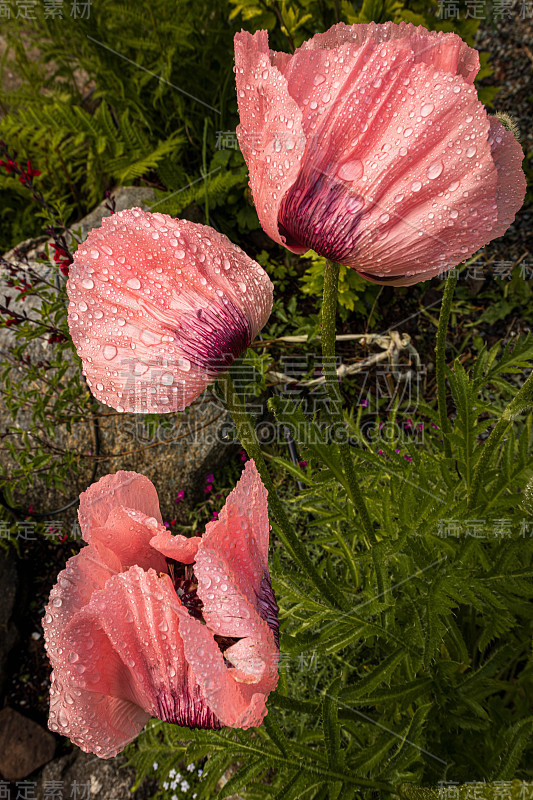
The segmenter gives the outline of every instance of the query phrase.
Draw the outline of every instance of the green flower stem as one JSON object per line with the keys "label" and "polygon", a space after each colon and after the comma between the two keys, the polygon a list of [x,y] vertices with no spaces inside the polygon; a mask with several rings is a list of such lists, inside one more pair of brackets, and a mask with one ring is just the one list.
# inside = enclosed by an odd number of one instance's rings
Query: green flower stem
{"label": "green flower stem", "polygon": [[[330,400],[331,418],[335,427],[344,428],[344,419],[342,409],[342,399],[337,375],[335,353],[336,331],[336,318],[339,266],[337,263],[326,259],[325,266],[322,311],[322,324],[321,331],[323,366],[327,392]],[[375,543],[376,539],[371,519],[363,496],[356,478],[350,447],[348,443],[340,443],[339,448],[341,460],[347,483],[346,487],[352,502],[361,517],[365,532],[370,542]]]}
{"label": "green flower stem", "polygon": [[287,517],[267,468],[254,427],[243,402],[236,391],[229,370],[218,379],[219,386],[222,391],[226,407],[232,417],[236,427],[238,437],[249,457],[254,460],[262,480],[268,492],[268,502],[269,508],[278,527],[284,543],[290,550],[294,558],[320,593],[338,608],[344,605],[341,598],[321,576],[307,554],[306,550]]}
{"label": "green flower stem", "polygon": [[529,409],[533,401],[533,370],[520,389],[507,406],[482,447],[481,453],[473,472],[473,476],[467,504],[467,512],[476,506],[478,494],[495,450],[508,427],[517,416]]}
{"label": "green flower stem", "polygon": [[457,281],[457,269],[452,269],[448,274],[440,312],[435,351],[436,357],[437,394],[440,425],[443,437],[445,454],[447,458],[451,458],[452,454],[451,445],[448,438],[450,430],[450,424],[447,416],[446,399],[445,354],[446,335],[454,292]]}

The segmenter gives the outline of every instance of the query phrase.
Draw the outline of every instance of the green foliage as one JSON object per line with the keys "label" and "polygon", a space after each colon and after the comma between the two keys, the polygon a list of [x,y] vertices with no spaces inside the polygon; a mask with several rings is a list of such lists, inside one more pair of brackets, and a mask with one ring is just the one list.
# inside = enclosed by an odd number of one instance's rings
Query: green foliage
{"label": "green foliage", "polygon": [[[426,426],[423,447],[407,443],[410,462],[399,453],[399,440],[368,439],[359,428],[358,418],[348,417],[353,453],[378,543],[371,546],[349,500],[337,443],[330,438],[319,414],[313,421],[290,401],[274,397],[269,404],[280,424],[289,428],[308,467],[303,471],[279,454],[271,462],[284,475],[291,518],[322,576],[335,583],[345,599],[342,612],[318,594],[277,539],[271,572],[281,618],[280,682],[268,703],[269,711],[264,726],[246,731],[185,731],[165,725],[152,725],[129,752],[141,775],[174,754],[188,761],[208,757],[197,798],[224,797],[237,790],[243,798],[372,798],[377,790],[384,797],[438,797],[438,787],[478,782],[486,797],[496,797],[502,782],[515,780],[508,790],[516,798],[528,777],[533,749],[533,721],[528,700],[533,690],[533,673],[530,641],[533,622],[533,520],[521,501],[523,490],[532,478],[531,457],[533,415],[517,416],[487,465],[479,497],[472,511],[466,510],[469,489],[486,433],[503,414],[533,360],[533,337],[527,336],[506,347],[483,348],[470,372],[457,359],[447,375],[455,409],[450,438],[452,457],[446,458],[434,410],[429,405],[418,408],[436,427]],[[217,779],[230,766],[233,778],[217,796]],[[453,796],[468,797],[466,785]],[[304,484],[303,491],[295,492],[295,479]]]}
{"label": "green foliage", "polygon": [[[67,298],[64,279],[55,265],[42,261],[38,268],[28,266],[24,273],[24,279],[30,286],[8,308],[17,315],[18,323],[12,328],[14,343],[2,364],[1,381],[2,401],[12,421],[2,436],[3,468],[0,474],[0,489],[10,506],[17,506],[22,498],[24,507],[28,507],[32,499],[32,490],[37,480],[62,493],[70,486],[72,476],[78,472],[83,454],[73,451],[66,443],[75,425],[90,426],[95,404],[82,378],[77,355],[69,336],[66,315]],[[93,437],[89,428],[87,438],[89,451]]]}

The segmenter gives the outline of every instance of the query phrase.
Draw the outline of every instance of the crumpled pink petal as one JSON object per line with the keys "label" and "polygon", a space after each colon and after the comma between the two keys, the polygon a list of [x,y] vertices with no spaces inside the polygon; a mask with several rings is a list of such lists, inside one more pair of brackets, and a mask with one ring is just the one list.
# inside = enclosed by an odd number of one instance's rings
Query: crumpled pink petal
{"label": "crumpled pink petal", "polygon": [[252,602],[259,593],[264,571],[268,566],[269,521],[268,516],[267,491],[262,482],[253,458],[246,462],[240,478],[235,487],[229,495],[217,519],[208,523],[201,541],[200,550],[196,560],[195,572],[197,576],[203,575],[208,576],[209,572],[202,562],[207,551],[221,557],[229,566],[245,596]]}
{"label": "crumpled pink petal", "polygon": [[[180,696],[188,683],[188,671],[179,634],[179,618],[175,611],[179,603],[168,575],[157,576],[153,569],[146,572],[139,567],[131,567],[128,571],[115,576],[107,581],[105,588],[94,593],[88,603],[62,632],[61,643],[63,654],[55,657],[54,672],[56,683],[55,705],[51,709],[50,728],[70,737],[81,748],[105,758],[113,757],[138,734],[150,716],[157,716],[161,711],[159,704],[167,696]],[[77,701],[68,702],[75,689],[82,691],[87,722],[80,731],[76,721],[79,710]],[[109,710],[115,708],[117,699],[129,726],[113,724],[114,732],[108,726]],[[139,713],[133,713],[133,706],[139,706]]]}
{"label": "crumpled pink petal", "polygon": [[[266,491],[253,460],[249,460],[238,483],[227,499],[218,519],[208,524],[198,550],[195,565],[195,574],[198,580],[198,595],[203,603],[203,616],[209,628],[218,635],[241,637],[241,641],[225,651],[225,657],[241,671],[246,682],[277,681],[277,606],[270,611],[268,604],[273,597],[268,576],[268,543],[269,527]],[[254,659],[249,658],[253,651]]]}
{"label": "crumpled pink petal", "polygon": [[157,491],[149,479],[135,472],[120,471],[114,474],[106,475],[80,495],[80,504],[78,513],[83,539],[91,544],[97,541],[109,548],[118,558],[123,570],[135,564],[147,569],[151,567],[159,571],[166,571],[166,562],[164,556],[150,545],[151,539],[157,534],[166,530],[162,524]]}
{"label": "crumpled pink petal", "polygon": [[68,737],[84,751],[94,753],[102,758],[110,758],[118,754],[123,748],[137,737],[150,718],[149,714],[136,704],[115,696],[106,695],[90,690],[74,688],[63,690],[63,685],[52,672],[51,678],[49,726],[51,730]]}
{"label": "crumpled pink petal", "polygon": [[107,520],[110,513],[116,506],[120,506],[136,510],[161,523],[162,519],[159,507],[159,502],[156,489],[149,479],[142,475],[135,472],[122,470],[112,474],[105,475],[81,494],[78,514],[83,537],[85,541],[90,542],[91,528],[101,528]]}
{"label": "crumpled pink petal", "polygon": [[96,398],[119,411],[142,412],[170,412],[184,409],[246,348],[268,319],[272,305],[272,285],[264,270],[226,237],[210,227],[132,208],[103,219],[101,227],[93,230],[75,254],[67,285],[69,297],[69,328],[91,390]]}
{"label": "crumpled pink petal", "polygon": [[[207,704],[224,726],[246,728],[260,725],[266,713],[264,684],[249,685],[235,680],[224,662],[224,658],[215,642],[212,632],[198,621],[189,617],[181,620],[180,629],[186,658],[195,676]],[[266,694],[276,687],[277,675],[271,679]]]}
{"label": "crumpled pink petal", "polygon": [[[242,148],[250,170],[250,183],[262,226],[273,239],[300,254],[311,248],[328,258],[351,267],[372,281],[407,286],[453,267],[506,230],[523,200],[526,185],[521,166],[521,147],[506,135],[495,150],[491,124],[472,84],[479,67],[478,55],[454,34],[430,32],[410,24],[389,24],[339,25],[309,40],[290,57],[268,51],[267,32],[237,34],[235,41],[237,86],[242,131],[255,134],[262,144],[255,153]],[[271,119],[297,104],[296,137],[306,145],[296,161],[285,162],[284,139]],[[277,140],[280,144],[274,165],[271,149]],[[284,188],[272,201],[278,184]],[[268,84],[275,87],[273,100]]]}
{"label": "crumpled pink petal", "polygon": [[168,558],[175,560],[184,564],[192,564],[195,560],[199,545],[202,540],[201,537],[187,537],[177,534],[173,534],[166,529],[153,537],[150,541],[150,546],[158,551]]}
{"label": "crumpled pink petal", "polygon": [[86,546],[76,555],[69,559],[64,570],[59,573],[57,581],[52,589],[42,622],[46,642],[48,647],[55,648],[63,628],[67,625],[74,615],[86,605],[95,591],[103,588],[107,580],[122,571],[122,566],[117,556],[108,548],[99,542]]}
{"label": "crumpled pink petal", "polygon": [[133,509],[117,506],[111,510],[105,524],[99,528],[93,528],[91,535],[91,542],[100,541],[115,553],[119,559],[124,570],[136,564],[146,570],[152,568],[158,571],[167,571],[165,555],[151,545],[157,530],[159,536],[166,529],[152,517],[148,517],[141,512]]}

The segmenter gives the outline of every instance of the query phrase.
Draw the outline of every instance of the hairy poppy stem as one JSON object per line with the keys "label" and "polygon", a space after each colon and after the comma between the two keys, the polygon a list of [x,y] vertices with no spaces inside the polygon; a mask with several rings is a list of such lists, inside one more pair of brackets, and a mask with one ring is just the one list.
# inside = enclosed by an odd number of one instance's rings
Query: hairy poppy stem
{"label": "hairy poppy stem", "polygon": [[457,281],[457,269],[452,269],[448,274],[439,317],[435,351],[436,355],[436,367],[437,389],[438,410],[446,457],[451,458],[452,454],[451,445],[448,438],[450,426],[447,414],[446,399],[445,354],[446,335],[454,292]]}
{"label": "hairy poppy stem", "polygon": [[287,517],[267,468],[253,424],[246,410],[244,403],[236,391],[230,373],[227,371],[218,378],[218,384],[222,391],[226,406],[234,421],[239,439],[250,458],[254,460],[262,480],[268,492],[268,505],[280,530],[286,545],[292,552],[295,559],[321,594],[337,607],[343,607],[342,599],[320,575],[311,560]]}
{"label": "hairy poppy stem", "polygon": [[[336,262],[326,259],[325,263],[321,331],[323,367],[327,390],[330,401],[331,417],[334,426],[341,434],[345,426],[342,408],[342,399],[337,375],[335,351],[336,331],[336,318],[339,266]],[[343,468],[347,482],[346,488],[354,506],[361,516],[365,531],[371,543],[376,543],[376,538],[372,522],[363,496],[356,477],[349,443],[340,441],[339,448]]]}

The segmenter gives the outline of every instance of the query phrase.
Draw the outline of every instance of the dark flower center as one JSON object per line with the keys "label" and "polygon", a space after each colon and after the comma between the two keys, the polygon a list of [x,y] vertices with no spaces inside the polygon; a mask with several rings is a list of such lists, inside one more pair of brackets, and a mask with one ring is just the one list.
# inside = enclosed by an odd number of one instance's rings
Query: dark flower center
{"label": "dark flower center", "polygon": [[288,245],[306,246],[324,257],[342,264],[353,251],[360,235],[358,231],[360,220],[365,204],[363,198],[349,191],[346,183],[335,177],[335,169],[332,167],[332,174],[313,168],[304,168],[283,200],[279,213],[279,232],[286,237]]}
{"label": "dark flower center", "polygon": [[239,307],[229,301],[225,303],[212,304],[208,307],[198,309],[195,313],[185,314],[180,319],[180,326],[178,334],[179,347],[187,358],[201,370],[215,376],[225,371],[241,353],[245,351],[252,341],[250,325],[245,315]]}
{"label": "dark flower center", "polygon": [[[186,565],[167,557],[167,562],[169,573],[174,585],[175,590],[182,604],[187,610],[190,616],[204,622],[203,613],[203,603],[197,593],[198,583],[194,574],[193,565]],[[234,637],[214,635],[214,638],[219,648],[222,653],[231,646],[239,641],[241,637]]]}
{"label": "dark flower center", "polygon": [[259,593],[258,597],[258,611],[260,615],[266,622],[273,635],[276,645],[279,650],[279,610],[271,584],[270,576],[267,571],[264,571]]}
{"label": "dark flower center", "polygon": [[176,694],[162,690],[157,697],[157,715],[158,719],[174,724],[191,728],[218,729],[224,726],[207,705],[198,686],[194,686],[194,690]]}

